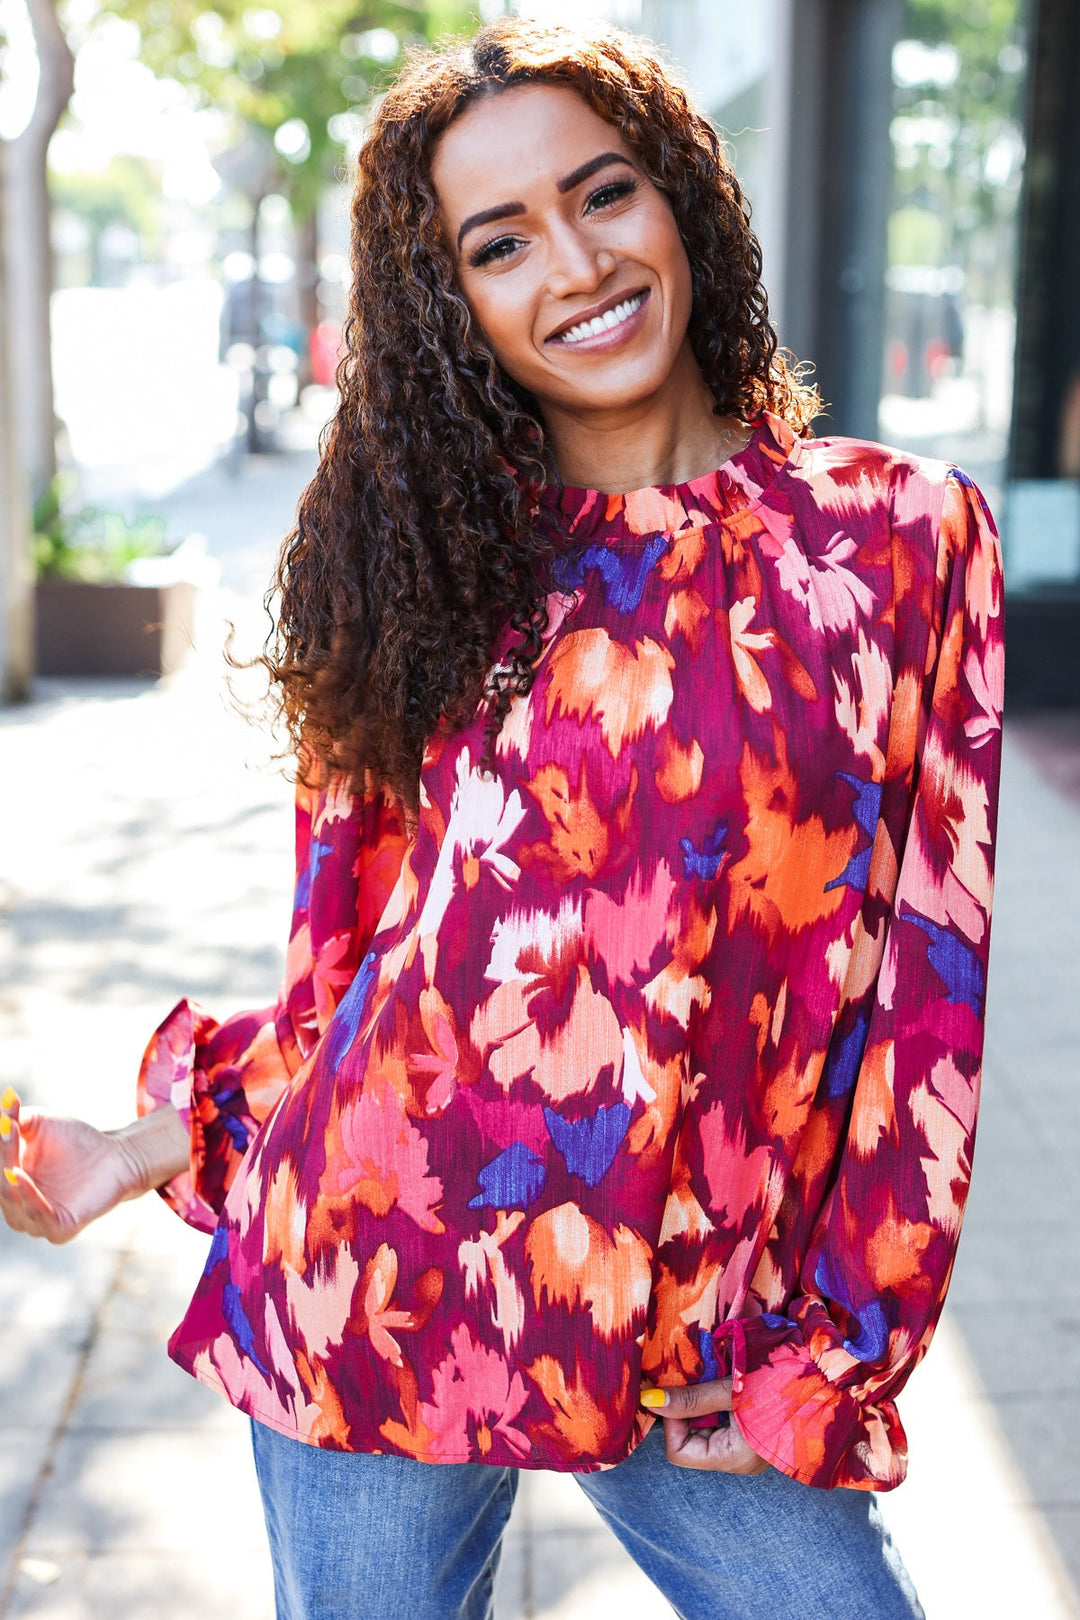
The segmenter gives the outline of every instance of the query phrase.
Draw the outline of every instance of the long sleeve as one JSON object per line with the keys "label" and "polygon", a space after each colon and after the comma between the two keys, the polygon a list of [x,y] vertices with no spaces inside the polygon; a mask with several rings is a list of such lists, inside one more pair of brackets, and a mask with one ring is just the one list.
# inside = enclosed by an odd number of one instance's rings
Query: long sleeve
{"label": "long sleeve", "polygon": [[809,1233],[796,1293],[780,1312],[728,1321],[714,1336],[730,1354],[736,1419],[750,1443],[778,1469],[810,1485],[889,1489],[905,1476],[906,1443],[893,1400],[928,1345],[944,1302],[967,1194],[978,1101],[991,904],[1003,675],[1000,559],[992,521],[971,481],[953,471],[946,481],[938,539],[936,589],[916,730],[907,819],[878,833],[888,836],[886,868],[896,856],[896,885],[876,980],[849,1011],[836,1052],[829,1052],[821,1084],[828,1105],[847,1109],[844,1132]]}
{"label": "long sleeve", "polygon": [[992,525],[966,480],[939,463],[845,437],[806,441],[766,414],[746,449],[707,477],[621,495],[566,487],[550,491],[556,586],[531,690],[517,693],[491,750],[486,705],[431,740],[419,777],[415,834],[367,944],[364,889],[343,876],[370,843],[321,812],[303,839],[294,962],[279,1011],[209,1032],[179,1069],[180,1100],[190,1092],[196,1191],[221,1216],[202,1278],[169,1347],[174,1360],[261,1422],[329,1449],[394,1453],[432,1463],[589,1470],[622,1462],[644,1435],[640,1380],[667,1386],[733,1373],[735,1413],[753,1445],[782,1471],[818,1486],[892,1487],[906,1466],[895,1396],[929,1341],[945,1294],[968,1183],[981,1052],[1001,699],[1000,572]]}
{"label": "long sleeve", "polygon": [[321,1036],[356,972],[398,876],[407,839],[400,806],[381,791],[354,798],[337,779],[320,789],[298,784],[296,795],[296,874],[291,928],[284,975],[276,1003],[261,1009],[240,1012],[220,1023],[191,999],[182,999],[161,1023],[148,1045],[138,1076],[138,1113],[142,1116],[171,1101],[191,1132],[191,1169],[160,1189],[163,1197],[189,1224],[209,1232],[215,1228],[227,1191],[254,1135]]}

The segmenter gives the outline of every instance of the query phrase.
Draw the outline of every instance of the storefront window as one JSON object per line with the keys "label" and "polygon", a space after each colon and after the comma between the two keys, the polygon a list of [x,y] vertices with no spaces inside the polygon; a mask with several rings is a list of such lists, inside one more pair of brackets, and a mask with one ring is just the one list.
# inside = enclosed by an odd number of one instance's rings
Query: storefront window
{"label": "storefront window", "polygon": [[1002,505],[1012,403],[1015,332],[1015,282],[1020,192],[1024,158],[1023,91],[1027,58],[1021,0],[906,0],[903,33],[892,54],[894,111],[890,129],[893,155],[893,195],[888,227],[885,337],[879,426],[882,439],[908,449],[959,461],[983,487],[995,510]]}

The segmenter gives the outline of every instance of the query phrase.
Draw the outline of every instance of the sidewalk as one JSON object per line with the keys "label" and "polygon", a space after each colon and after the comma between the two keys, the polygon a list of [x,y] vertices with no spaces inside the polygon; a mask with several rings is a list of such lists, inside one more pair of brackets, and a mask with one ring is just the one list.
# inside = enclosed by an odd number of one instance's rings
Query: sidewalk
{"label": "sidewalk", "polygon": [[[191,993],[223,1013],[273,996],[288,925],[292,797],[264,735],[227,709],[219,653],[223,618],[233,617],[249,649],[265,629],[257,598],[312,462],[299,453],[249,467],[234,485],[208,472],[171,500],[183,526],[204,529],[223,567],[223,588],[205,605],[201,653],[170,683],[43,683],[37,704],[0,713],[0,751],[5,773],[0,874],[0,1084],[15,1083],[26,1098],[114,1125],[130,1114],[134,1070],[149,1033],[179,994]],[[932,1620],[1064,1620],[1080,1616],[1080,1182],[1080,1092],[1076,1080],[1080,1035],[1080,717],[1008,727],[984,1100],[972,1197],[949,1303],[934,1347],[900,1402],[913,1451],[909,1482],[884,1503]],[[0,1345],[6,1398],[0,1410],[0,1619],[270,1620],[273,1598],[244,1419],[169,1363],[163,1349],[201,1270],[207,1242],[150,1198],[122,1207],[70,1246],[58,1250],[0,1231]],[[566,1477],[524,1474],[498,1582],[498,1620],[579,1620],[618,1612],[624,1620],[657,1620],[670,1613]]]}

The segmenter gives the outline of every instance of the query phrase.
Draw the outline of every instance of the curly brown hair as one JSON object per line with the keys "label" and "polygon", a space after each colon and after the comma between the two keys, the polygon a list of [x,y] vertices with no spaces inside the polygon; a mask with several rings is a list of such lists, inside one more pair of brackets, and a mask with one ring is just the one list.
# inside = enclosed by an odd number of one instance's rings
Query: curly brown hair
{"label": "curly brown hair", "polygon": [[[745,199],[715,130],[691,104],[684,86],[649,42],[614,29],[592,32],[506,17],[480,30],[470,42],[414,53],[381,103],[359,155],[352,215],[352,284],[336,415],[324,432],[319,470],[301,500],[296,528],[285,542],[268,604],[279,596],[276,624],[262,661],[272,677],[290,738],[308,771],[343,770],[354,784],[384,784],[414,809],[424,748],[440,727],[452,728],[488,705],[486,764],[513,696],[530,689],[546,626],[555,545],[536,523],[538,491],[554,477],[537,402],[501,370],[471,315],[442,235],[431,167],[438,138],[469,105],[513,86],[538,82],[571,87],[634,147],[648,177],[669,199],[689,259],[693,296],[689,339],[718,412],[753,422],[767,409],[806,435],[820,402],[777,346],[761,281],[761,257]],[[510,624],[517,640],[497,673],[489,671],[496,636]]]}

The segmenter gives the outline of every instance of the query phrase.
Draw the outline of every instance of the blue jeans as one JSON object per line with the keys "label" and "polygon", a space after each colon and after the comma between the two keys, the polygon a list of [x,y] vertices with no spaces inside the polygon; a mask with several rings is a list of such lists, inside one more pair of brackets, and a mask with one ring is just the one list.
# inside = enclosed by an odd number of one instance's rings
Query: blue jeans
{"label": "blue jeans", "polygon": [[[572,1476],[627,1550],[684,1620],[756,1620],[790,1614],[802,1620],[922,1620],[923,1611],[889,1537],[873,1494],[842,1489],[823,1492],[794,1482],[774,1469],[752,1477],[687,1470],[667,1462],[660,1423],[628,1459],[611,1470]],[[319,1449],[252,1423],[254,1450],[273,1560],[278,1620],[489,1620],[500,1544],[517,1489],[517,1470],[477,1465],[431,1465],[396,1456],[376,1456]]]}

